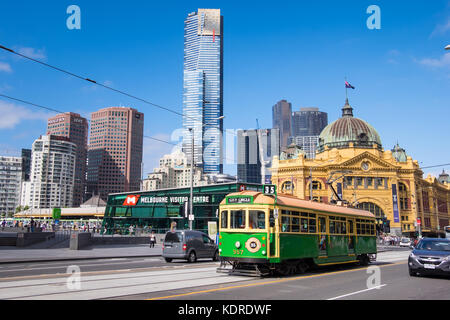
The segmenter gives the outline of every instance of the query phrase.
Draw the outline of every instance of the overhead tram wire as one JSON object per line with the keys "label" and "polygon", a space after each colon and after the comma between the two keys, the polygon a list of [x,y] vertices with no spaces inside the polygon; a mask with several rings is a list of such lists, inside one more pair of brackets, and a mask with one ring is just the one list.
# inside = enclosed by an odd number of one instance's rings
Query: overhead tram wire
{"label": "overhead tram wire", "polygon": [[[62,111],[44,106],[34,103],[20,99],[5,95],[0,93],[0,97],[3,97],[12,100],[16,101],[33,106],[40,108],[60,114],[61,113],[65,113],[65,111]],[[176,146],[179,144],[177,144],[160,139],[149,136],[143,135],[144,138],[146,138],[157,141]],[[108,126],[107,128],[118,129],[121,131],[126,131],[127,133],[131,133],[131,131],[130,131],[112,126]],[[87,119],[85,119],[89,122],[91,121]]]}
{"label": "overhead tram wire", "polygon": [[[65,111],[63,111],[44,106],[17,98],[6,95],[0,93],[0,97],[3,97],[8,99],[26,104],[43,109],[60,114],[61,113],[65,113]],[[179,144],[156,138],[149,136],[143,135],[143,137],[149,139],[168,144],[175,146],[179,146]],[[116,129],[120,129],[121,131],[125,131],[128,133],[132,132],[130,131],[112,126],[108,126],[108,128]],[[222,158],[227,160],[234,161],[237,159],[231,159],[224,157]],[[89,122],[91,121],[87,119],[85,119]]]}
{"label": "overhead tram wire", "polygon": [[[162,106],[138,97],[126,92],[119,90],[98,82],[92,79],[78,75],[74,73],[33,58],[17,52],[0,44],[0,49],[2,49],[16,55],[40,64],[44,66],[77,78],[81,80],[90,82],[91,83],[102,87],[115,92],[129,97],[161,109],[186,118],[196,121],[198,121],[198,119],[192,117],[171,109],[167,107]],[[233,133],[235,136],[236,134],[234,131]]]}

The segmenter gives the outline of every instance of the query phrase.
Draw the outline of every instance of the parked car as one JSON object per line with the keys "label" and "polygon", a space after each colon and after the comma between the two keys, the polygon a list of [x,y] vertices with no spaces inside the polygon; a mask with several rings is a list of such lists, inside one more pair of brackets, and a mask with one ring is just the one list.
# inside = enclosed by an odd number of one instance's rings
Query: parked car
{"label": "parked car", "polygon": [[432,238],[423,238],[412,251],[408,259],[409,276],[414,276],[422,274],[441,274],[450,276],[450,239]]}
{"label": "parked car", "polygon": [[410,247],[411,245],[411,239],[406,237],[402,237],[404,238],[401,238],[399,245],[401,247]]}
{"label": "parked car", "polygon": [[174,259],[183,259],[189,262],[195,262],[199,258],[210,258],[214,261],[219,260],[219,255],[218,248],[215,241],[211,240],[208,235],[200,231],[188,230],[178,230],[173,232],[170,231],[166,233],[163,243],[163,248],[162,255],[166,262],[170,262]]}

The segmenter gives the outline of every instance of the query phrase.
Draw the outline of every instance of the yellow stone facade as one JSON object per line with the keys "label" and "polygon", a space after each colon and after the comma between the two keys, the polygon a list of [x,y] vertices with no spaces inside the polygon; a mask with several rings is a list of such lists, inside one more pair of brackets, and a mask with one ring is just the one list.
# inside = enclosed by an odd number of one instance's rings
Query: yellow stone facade
{"label": "yellow stone facade", "polygon": [[[443,227],[449,225],[450,211],[450,185],[446,183],[440,183],[436,178],[429,176],[425,179],[417,161],[406,155],[400,158],[393,155],[393,151],[389,150],[385,151],[380,144],[361,146],[349,141],[347,145],[329,149],[324,143],[314,159],[305,158],[304,153],[298,151],[292,146],[279,157],[274,157],[272,167],[272,183],[276,185],[278,193],[290,194],[302,199],[310,199],[326,203],[333,203],[337,198],[332,190],[333,187],[341,196],[345,203],[339,204],[360,207],[371,211],[377,216],[381,225],[383,216],[390,222],[390,234],[413,236],[418,229],[414,223],[420,218],[422,235],[435,236],[442,235]],[[395,194],[397,199],[398,214],[395,214],[394,202]],[[312,177],[312,195],[310,184],[310,173]]]}

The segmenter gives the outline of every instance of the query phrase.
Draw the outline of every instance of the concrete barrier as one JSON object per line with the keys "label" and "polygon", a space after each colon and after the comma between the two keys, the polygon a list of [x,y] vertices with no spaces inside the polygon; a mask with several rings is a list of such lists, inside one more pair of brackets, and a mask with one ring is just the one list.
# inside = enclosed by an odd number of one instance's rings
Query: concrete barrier
{"label": "concrete barrier", "polygon": [[18,232],[16,238],[16,246],[19,247],[23,247],[48,240],[54,237],[56,233],[52,232],[38,232],[34,233],[28,232]]}
{"label": "concrete barrier", "polygon": [[91,233],[87,232],[84,232],[80,233],[72,233],[70,239],[70,250],[79,250],[83,248],[92,244],[91,238]]}

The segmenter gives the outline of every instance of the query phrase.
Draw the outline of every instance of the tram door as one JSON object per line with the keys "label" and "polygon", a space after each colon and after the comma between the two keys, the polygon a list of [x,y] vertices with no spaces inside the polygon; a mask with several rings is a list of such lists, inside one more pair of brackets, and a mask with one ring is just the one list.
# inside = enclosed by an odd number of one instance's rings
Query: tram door
{"label": "tram door", "polygon": [[318,233],[319,231],[318,240],[319,252],[319,256],[327,256],[328,239],[327,234],[327,224],[326,217],[324,216],[318,216]]}
{"label": "tram door", "polygon": [[355,235],[355,223],[354,219],[349,219],[347,220],[348,228],[348,254],[355,254],[355,240],[356,242]]}

